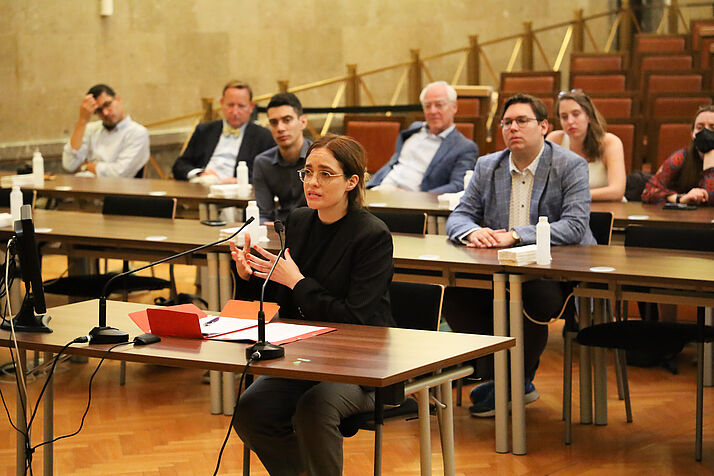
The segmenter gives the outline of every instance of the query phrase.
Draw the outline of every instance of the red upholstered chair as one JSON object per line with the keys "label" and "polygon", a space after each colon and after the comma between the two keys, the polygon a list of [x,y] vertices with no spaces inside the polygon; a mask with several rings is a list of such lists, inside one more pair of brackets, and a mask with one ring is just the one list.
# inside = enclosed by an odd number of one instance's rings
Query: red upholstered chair
{"label": "red upholstered chair", "polygon": [[457,110],[456,117],[467,116],[477,116],[481,115],[481,98],[469,97],[464,98],[457,98]]}
{"label": "red upholstered chair", "polygon": [[639,111],[639,102],[634,93],[628,92],[613,93],[607,92],[595,92],[589,94],[590,99],[598,110],[606,119],[615,118],[629,118],[635,116]]}
{"label": "red upholstered chair", "polygon": [[627,174],[634,170],[638,170],[641,166],[642,162],[643,128],[641,119],[637,118],[631,118],[629,119],[614,119],[608,120],[607,127],[607,131],[617,136],[621,140],[623,144],[625,164]]}
{"label": "red upholstered chair", "polygon": [[702,47],[702,37],[710,35],[714,27],[714,19],[696,19],[690,21],[690,31],[692,34],[692,50],[699,51]]}
{"label": "red upholstered chair", "polygon": [[706,69],[711,67],[711,63],[710,58],[714,49],[712,49],[714,46],[714,37],[708,37],[704,38],[701,38],[701,50],[699,53],[699,67],[702,69]]}
{"label": "red upholstered chair", "polygon": [[596,73],[585,73],[575,72],[570,74],[570,84],[572,89],[580,89],[587,93],[596,92],[626,92],[629,84],[628,72],[623,70],[615,70],[613,71],[603,71]]}
{"label": "red upholstered chair", "polygon": [[394,153],[399,132],[406,127],[406,120],[404,116],[374,116],[346,115],[344,121],[345,134],[355,138],[365,149],[367,164],[367,172],[373,173],[379,170],[389,159]]}
{"label": "red upholstered chair", "polygon": [[473,122],[463,122],[457,121],[459,122],[455,122],[456,129],[460,132],[467,138],[474,141],[474,137],[475,129]]}
{"label": "red upholstered chair", "polygon": [[555,95],[560,89],[560,72],[548,71],[533,71],[529,72],[521,72],[501,73],[500,87],[499,90],[501,94],[516,93],[538,93]]}
{"label": "red upholstered chair", "polygon": [[625,53],[571,53],[570,68],[570,72],[593,72],[619,70],[625,69],[626,61]]}
{"label": "red upholstered chair", "polygon": [[700,92],[683,92],[656,93],[649,95],[645,111],[645,116],[651,119],[668,117],[675,118],[682,118],[691,119],[694,115],[700,106],[711,104],[714,92],[710,91],[704,91]]}
{"label": "red upholstered chair", "polygon": [[691,118],[686,119],[678,118],[665,118],[663,119],[654,119],[650,120],[647,130],[648,144],[648,156],[647,160],[654,172],[671,154],[677,150],[687,147],[691,141]]}
{"label": "red upholstered chair", "polygon": [[663,92],[691,92],[702,91],[707,83],[708,77],[708,72],[701,70],[679,71],[667,71],[658,70],[654,71],[647,71],[645,74],[643,87],[641,89],[645,98],[654,93]]}
{"label": "red upholstered chair", "polygon": [[635,56],[635,66],[638,70],[637,78],[640,85],[643,85],[644,77],[646,72],[656,70],[665,71],[685,71],[690,70],[694,67],[694,63],[692,55],[687,53],[648,53],[644,54],[639,54]]}
{"label": "red upholstered chair", "polygon": [[635,34],[635,52],[661,52],[684,51],[689,50],[688,35],[671,35],[649,34]]}

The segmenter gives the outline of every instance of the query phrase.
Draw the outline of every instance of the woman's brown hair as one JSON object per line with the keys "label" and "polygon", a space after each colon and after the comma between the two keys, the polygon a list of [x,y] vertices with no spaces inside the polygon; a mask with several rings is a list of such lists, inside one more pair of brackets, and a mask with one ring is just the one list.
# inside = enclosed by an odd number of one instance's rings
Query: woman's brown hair
{"label": "woman's brown hair", "polygon": [[307,153],[308,157],[313,150],[320,148],[324,148],[328,149],[339,163],[343,171],[343,175],[347,178],[356,175],[359,179],[357,184],[353,189],[348,192],[348,209],[357,209],[363,207],[365,184],[364,185],[366,168],[364,148],[354,139],[348,136],[337,135],[333,134],[327,134],[314,142],[310,147]]}
{"label": "woman's brown hair", "polygon": [[[693,188],[698,187],[700,181],[702,176],[703,164],[703,158],[701,154],[696,148],[692,140],[688,148],[680,171],[673,188],[679,193],[687,193]],[[700,107],[697,111],[692,122],[691,127],[692,132],[694,132],[698,116],[703,113],[708,112],[714,112],[714,105],[706,105]]]}
{"label": "woman's brown hair", "polygon": [[564,100],[573,100],[580,106],[587,115],[589,119],[589,124],[583,144],[583,148],[586,158],[589,162],[601,158],[604,152],[604,139],[606,132],[606,121],[594,105],[589,97],[581,91],[574,90],[569,92],[561,92],[558,96],[555,106],[555,110],[559,118],[559,105]]}

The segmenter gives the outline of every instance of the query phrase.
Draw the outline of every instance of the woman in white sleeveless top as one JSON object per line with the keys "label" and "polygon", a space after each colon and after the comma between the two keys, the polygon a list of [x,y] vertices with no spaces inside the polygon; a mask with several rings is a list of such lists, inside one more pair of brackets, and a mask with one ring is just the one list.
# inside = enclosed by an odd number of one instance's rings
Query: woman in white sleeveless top
{"label": "woman in white sleeveless top", "polygon": [[546,139],[573,151],[587,160],[589,167],[589,181],[593,201],[621,201],[624,195],[626,180],[626,176],[623,146],[621,140],[613,134],[606,132],[606,123],[587,95],[579,91],[561,92],[556,103],[556,109],[563,130],[552,131]]}

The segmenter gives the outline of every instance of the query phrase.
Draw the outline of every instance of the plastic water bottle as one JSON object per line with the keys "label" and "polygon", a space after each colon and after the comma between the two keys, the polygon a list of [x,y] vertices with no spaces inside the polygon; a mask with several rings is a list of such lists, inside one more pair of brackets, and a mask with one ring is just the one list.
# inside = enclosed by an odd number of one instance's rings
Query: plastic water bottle
{"label": "plastic water bottle", "polygon": [[239,161],[237,168],[237,184],[245,185],[249,184],[249,172],[248,167],[245,161]]}
{"label": "plastic water bottle", "polygon": [[249,201],[247,206],[245,210],[245,217],[246,221],[252,217],[255,219],[248,227],[245,231],[252,233],[255,227],[259,226],[260,222],[260,218],[259,209],[256,201]]}
{"label": "plastic water bottle", "polygon": [[19,185],[13,185],[12,190],[10,196],[10,205],[12,218],[13,222],[21,219],[21,209],[23,202],[23,196]]}
{"label": "plastic water bottle", "polygon": [[550,244],[550,226],[547,216],[540,216],[538,223],[536,226],[536,263],[539,265],[547,265],[551,263]]}
{"label": "plastic water bottle", "polygon": [[44,186],[44,160],[42,155],[39,150],[36,149],[33,155],[32,161],[33,179],[33,183],[36,188]]}
{"label": "plastic water bottle", "polygon": [[473,175],[473,170],[468,170],[465,172],[464,179],[464,190],[466,190],[468,186]]}

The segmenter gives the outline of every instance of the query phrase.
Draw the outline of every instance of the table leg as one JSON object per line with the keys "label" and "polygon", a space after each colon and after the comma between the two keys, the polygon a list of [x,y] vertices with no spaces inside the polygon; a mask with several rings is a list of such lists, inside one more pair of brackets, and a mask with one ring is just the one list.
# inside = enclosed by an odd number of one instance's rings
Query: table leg
{"label": "table leg", "polygon": [[231,372],[222,372],[222,393],[223,401],[222,406],[224,415],[232,415],[236,399],[235,388],[235,374]]}
{"label": "table leg", "polygon": [[[48,381],[44,396],[43,409],[44,409],[43,424],[44,441],[51,441],[53,438],[53,417],[54,379],[52,376]],[[53,472],[53,443],[48,443],[43,450],[43,472],[44,476],[52,476]],[[44,363],[50,362],[54,355],[49,352],[43,352]]]}
{"label": "table leg", "polygon": [[435,216],[427,216],[427,234],[438,234],[438,227],[437,220]]}
{"label": "table leg", "polygon": [[[17,389],[16,414],[16,425],[18,429],[16,441],[16,472],[17,476],[26,476],[26,450],[25,452],[26,440],[25,435],[27,432],[27,419],[25,413],[25,409],[28,404],[27,396],[24,391],[21,385],[16,385]],[[18,372],[23,372],[25,368],[26,354],[26,350],[20,350],[17,356],[17,360],[15,363],[16,378],[19,378]]]}
{"label": "table leg", "polygon": [[[704,345],[704,358],[703,362],[704,380],[704,386],[710,387],[714,386],[713,370],[713,346],[711,342],[706,342]],[[714,324],[713,308],[705,308],[705,325],[710,326]]]}
{"label": "table leg", "polygon": [[222,379],[220,371],[209,371],[210,390],[211,412],[213,414],[221,414],[223,410],[222,403]]}
{"label": "table leg", "polygon": [[446,221],[447,217],[440,216],[438,217],[437,218],[437,234],[442,235],[446,235]]}
{"label": "table leg", "polygon": [[442,416],[440,432],[442,448],[442,453],[444,468],[444,476],[455,476],[455,463],[454,444],[453,421],[453,408],[452,381],[448,381],[441,384],[441,401],[445,406],[442,412]]}
{"label": "table leg", "polygon": [[429,393],[428,388],[421,388],[416,394],[418,405],[419,433],[420,433],[420,462],[421,476],[431,476],[431,452],[430,429],[429,398]]}
{"label": "table leg", "polygon": [[[580,404],[580,424],[592,424],[593,420],[592,399],[592,383],[591,352],[592,348],[587,346],[579,346],[580,351],[579,368]],[[579,326],[581,329],[592,325],[590,305],[590,300],[586,298],[579,298]]]}
{"label": "table leg", "polygon": [[375,429],[374,460],[374,467],[373,472],[374,476],[381,476],[382,452],[382,432],[384,424],[384,413],[382,389],[378,388],[375,392]]}
{"label": "table leg", "polygon": [[[508,428],[507,385],[508,372],[507,367],[507,350],[494,353],[495,414],[495,439],[496,453],[509,453]],[[493,275],[493,283],[494,299],[493,303],[494,335],[499,336],[508,336],[506,302],[506,274],[497,273]]]}
{"label": "table leg", "polygon": [[[594,360],[593,358],[594,401],[594,420],[596,425],[607,425],[607,391],[606,368],[606,349],[599,347],[593,348]],[[604,303],[602,299],[594,299],[594,314],[593,319],[595,324],[600,324],[606,322],[605,309]]]}
{"label": "table leg", "polygon": [[511,350],[511,398],[513,454],[522,455],[526,454],[526,444],[525,393],[523,329],[522,275],[510,274],[509,278],[510,288],[510,336],[516,339],[516,344]]}

